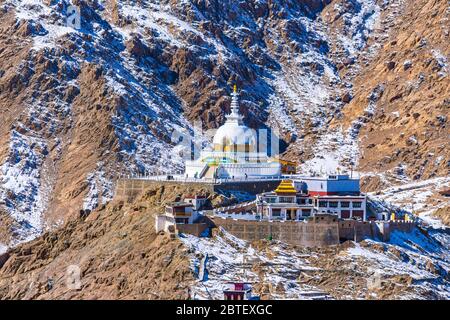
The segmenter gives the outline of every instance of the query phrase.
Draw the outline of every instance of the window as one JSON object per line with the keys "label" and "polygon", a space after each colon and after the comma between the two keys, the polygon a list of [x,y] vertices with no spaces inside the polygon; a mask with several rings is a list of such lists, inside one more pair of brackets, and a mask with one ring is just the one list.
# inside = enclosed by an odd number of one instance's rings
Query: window
{"label": "window", "polygon": [[364,212],[361,210],[353,210],[352,212],[352,216],[355,217],[362,219],[363,219]]}
{"label": "window", "polygon": [[277,217],[281,216],[281,209],[272,209],[272,216]]}
{"label": "window", "polygon": [[341,207],[346,208],[348,208],[350,206],[350,202],[348,201],[341,201]]}
{"label": "window", "polygon": [[352,208],[361,208],[362,206],[362,202],[353,202],[352,206],[354,207]]}
{"label": "window", "polygon": [[295,198],[293,197],[280,197],[279,200],[280,203],[293,203],[295,202]]}
{"label": "window", "polygon": [[337,208],[338,206],[338,202],[336,201],[330,201],[329,204],[330,207],[333,208]]}
{"label": "window", "polygon": [[305,217],[309,217],[311,214],[311,210],[309,209],[303,209],[302,212],[302,216]]}
{"label": "window", "polygon": [[297,202],[299,204],[305,204],[306,203],[306,199],[299,198]]}
{"label": "window", "polygon": [[188,218],[175,218],[175,222],[178,224],[188,224],[188,220],[189,222]]}
{"label": "window", "polygon": [[328,206],[328,202],[326,201],[319,201],[319,207],[327,207]]}
{"label": "window", "polygon": [[350,210],[342,210],[341,213],[341,218],[346,219],[350,218]]}
{"label": "window", "polygon": [[244,284],[242,283],[235,283],[235,290],[238,291],[243,291],[244,289]]}

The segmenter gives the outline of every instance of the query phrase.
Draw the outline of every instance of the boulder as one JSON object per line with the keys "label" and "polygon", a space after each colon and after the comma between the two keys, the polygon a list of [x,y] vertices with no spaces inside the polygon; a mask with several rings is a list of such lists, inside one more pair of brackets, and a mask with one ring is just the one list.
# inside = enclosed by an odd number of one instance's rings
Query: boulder
{"label": "boulder", "polygon": [[386,66],[388,70],[393,70],[395,68],[396,64],[394,61],[388,61],[387,63],[386,61]]}

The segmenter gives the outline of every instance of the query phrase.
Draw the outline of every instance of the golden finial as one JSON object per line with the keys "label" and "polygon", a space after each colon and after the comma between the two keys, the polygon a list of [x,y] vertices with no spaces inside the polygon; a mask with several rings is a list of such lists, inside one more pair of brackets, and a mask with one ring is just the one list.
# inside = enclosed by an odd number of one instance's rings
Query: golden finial
{"label": "golden finial", "polygon": [[237,93],[237,86],[238,85],[234,84],[233,91],[235,93]]}

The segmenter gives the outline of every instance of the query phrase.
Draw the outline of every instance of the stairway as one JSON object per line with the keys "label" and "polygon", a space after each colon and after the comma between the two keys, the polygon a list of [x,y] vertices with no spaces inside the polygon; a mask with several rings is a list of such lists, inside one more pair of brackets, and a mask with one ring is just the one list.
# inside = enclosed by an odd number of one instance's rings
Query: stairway
{"label": "stairway", "polygon": [[200,178],[205,178],[212,179],[214,178],[215,166],[212,166],[206,165],[206,169],[202,170],[202,174],[201,172]]}
{"label": "stairway", "polygon": [[199,273],[198,277],[201,282],[206,281],[208,278],[208,273],[206,265],[207,265],[208,259],[209,258],[208,253],[206,253],[201,260],[199,268]]}

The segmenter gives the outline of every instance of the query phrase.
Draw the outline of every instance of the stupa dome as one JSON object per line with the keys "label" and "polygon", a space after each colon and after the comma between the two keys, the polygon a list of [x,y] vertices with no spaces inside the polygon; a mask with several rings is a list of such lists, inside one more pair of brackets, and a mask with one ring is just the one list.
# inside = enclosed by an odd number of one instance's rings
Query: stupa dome
{"label": "stupa dome", "polygon": [[232,95],[231,113],[226,116],[227,120],[223,126],[219,127],[213,139],[214,150],[218,151],[233,152],[253,152],[256,150],[257,140],[255,131],[243,124],[242,117],[239,113],[239,104],[236,86]]}
{"label": "stupa dome", "polygon": [[242,125],[235,123],[226,123],[219,128],[214,136],[213,143],[215,145],[230,145],[234,144],[241,145],[248,144],[254,146],[256,145],[256,135],[253,130],[244,125]]}

